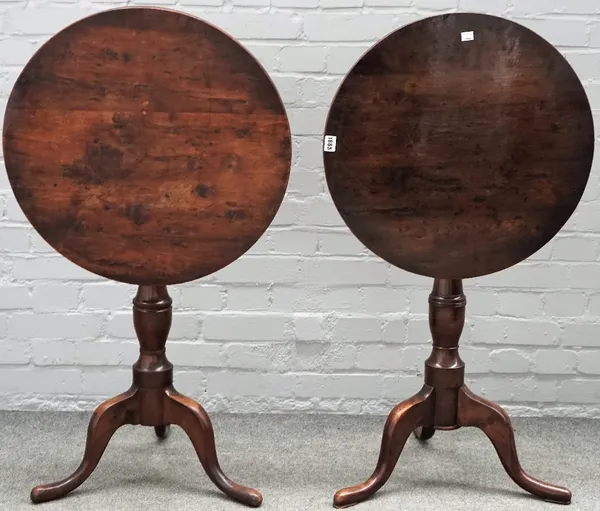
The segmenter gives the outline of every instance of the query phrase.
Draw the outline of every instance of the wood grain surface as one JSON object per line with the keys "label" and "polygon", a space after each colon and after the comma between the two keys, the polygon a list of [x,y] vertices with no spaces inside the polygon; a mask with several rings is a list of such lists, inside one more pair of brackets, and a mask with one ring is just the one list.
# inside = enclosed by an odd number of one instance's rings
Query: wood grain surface
{"label": "wood grain surface", "polygon": [[[396,266],[421,275],[444,278],[467,278],[496,272],[524,260],[552,239],[573,213],[587,184],[594,150],[594,128],[589,104],[581,83],[569,64],[552,45],[525,27],[495,16],[472,14],[450,14],[424,19],[394,32],[367,52],[346,77],[336,96],[328,118],[325,135],[337,136],[337,152],[324,152],[327,181],[332,197],[349,228],[369,249]],[[473,31],[473,41],[463,41],[462,33]]]}
{"label": "wood grain surface", "polygon": [[213,26],[185,14],[155,8],[127,8],[103,12],[84,19],[61,31],[39,49],[20,75],[10,97],[4,121],[4,153],[8,175],[19,204],[35,228],[52,247],[83,268],[109,278],[135,284],[169,285],[203,277],[227,265],[247,251],[266,230],[282,201],[288,181],[291,156],[290,130],[282,102],[266,72],[242,46]]}

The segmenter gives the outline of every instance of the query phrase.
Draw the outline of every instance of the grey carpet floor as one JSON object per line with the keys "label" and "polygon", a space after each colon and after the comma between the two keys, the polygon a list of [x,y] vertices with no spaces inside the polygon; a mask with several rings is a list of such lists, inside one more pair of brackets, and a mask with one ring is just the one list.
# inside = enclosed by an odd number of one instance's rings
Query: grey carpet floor
{"label": "grey carpet floor", "polygon": [[[475,511],[564,510],[600,511],[600,421],[559,419],[514,419],[518,448],[523,467],[538,478],[570,487],[575,495],[570,509],[538,501],[516,487],[504,472],[490,443],[480,431],[471,428],[450,432],[439,432],[425,447],[410,439],[388,484],[373,498],[355,507],[356,511],[414,511],[427,509]],[[332,510],[331,499],[335,490],[364,480],[371,474],[376,461],[385,417],[358,417],[305,415],[283,416],[213,415],[221,467],[234,481],[261,489],[265,499],[262,509],[281,511]],[[117,510],[175,510],[222,511],[247,509],[223,497],[205,475],[185,434],[178,428],[173,428],[170,438],[163,442],[156,441],[152,428],[126,426],[115,434],[94,474],[78,489],[64,499],[40,505],[37,510]],[[28,497],[31,487],[38,483],[55,481],[68,475],[80,464],[89,414],[55,413],[0,412],[0,507],[2,511],[32,509]]]}

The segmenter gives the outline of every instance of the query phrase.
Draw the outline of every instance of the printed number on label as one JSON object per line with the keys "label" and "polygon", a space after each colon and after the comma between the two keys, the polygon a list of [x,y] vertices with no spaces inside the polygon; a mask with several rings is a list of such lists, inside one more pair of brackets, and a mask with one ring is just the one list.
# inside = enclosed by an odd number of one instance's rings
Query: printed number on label
{"label": "printed number on label", "polygon": [[327,136],[325,137],[324,150],[326,152],[335,152],[336,150],[337,141],[337,137],[335,136]]}

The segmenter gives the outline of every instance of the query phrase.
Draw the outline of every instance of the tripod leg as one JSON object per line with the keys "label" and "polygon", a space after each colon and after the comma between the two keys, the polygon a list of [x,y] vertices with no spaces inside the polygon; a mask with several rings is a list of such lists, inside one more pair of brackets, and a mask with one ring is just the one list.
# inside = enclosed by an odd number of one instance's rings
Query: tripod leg
{"label": "tripod leg", "polygon": [[170,432],[170,426],[168,425],[165,425],[161,426],[155,426],[154,428],[156,436],[160,439],[163,440],[167,438]]}
{"label": "tripod leg", "polygon": [[418,427],[432,419],[434,409],[433,388],[426,385],[418,394],[396,406],[389,415],[384,429],[379,458],[376,468],[372,476],[364,483],[340,490],[334,495],[334,506],[338,508],[348,507],[364,500],[371,496],[385,484],[391,475],[407,440],[411,433]]}
{"label": "tripod leg", "polygon": [[459,408],[458,413],[460,426],[466,427],[471,426],[481,429],[491,441],[496,450],[502,464],[508,474],[515,483],[525,490],[547,501],[564,504],[570,504],[572,494],[568,489],[546,483],[534,478],[525,472],[521,466],[517,454],[514,433],[508,414],[498,405],[474,394],[464,385],[459,392]]}
{"label": "tripod leg", "polygon": [[72,475],[55,483],[36,486],[31,492],[31,499],[35,504],[60,498],[80,486],[91,474],[96,467],[113,434],[118,428],[127,423],[127,412],[136,404],[135,395],[137,390],[133,388],[128,391],[107,401],[99,406],[94,412],[89,424],[84,455],[80,465]]}
{"label": "tripod leg", "polygon": [[166,391],[167,397],[167,402],[165,406],[166,416],[169,423],[179,425],[189,437],[208,476],[218,488],[231,498],[251,507],[260,507],[263,497],[257,490],[245,487],[233,482],[222,472],[218,461],[212,424],[206,411],[195,401],[180,394],[172,388]]}
{"label": "tripod leg", "polygon": [[424,442],[430,439],[434,436],[435,432],[435,428],[432,426],[421,426],[416,428],[414,432],[415,437],[420,441]]}

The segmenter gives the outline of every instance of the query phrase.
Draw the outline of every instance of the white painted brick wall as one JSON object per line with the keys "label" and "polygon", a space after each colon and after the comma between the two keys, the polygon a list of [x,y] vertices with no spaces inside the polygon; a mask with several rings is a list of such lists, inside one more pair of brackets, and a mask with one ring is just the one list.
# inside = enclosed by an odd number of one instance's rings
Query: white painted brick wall
{"label": "white painted brick wall", "polygon": [[[201,400],[209,410],[253,412],[310,411],[382,414],[419,389],[430,340],[426,306],[431,280],[391,268],[364,248],[346,229],[328,194],[322,169],[321,136],[328,107],[343,76],[370,45],[401,25],[437,13],[471,10],[502,15],[531,27],[560,48],[584,82],[596,115],[600,115],[600,2],[594,0],[153,0],[132,3],[162,5],[194,14],[212,22],[240,40],[267,68],[286,103],[294,136],[294,160],[288,195],[272,227],[245,257],[209,278],[170,289],[176,308],[168,356],[177,365],[176,384],[183,391]],[[516,414],[600,416],[600,168],[596,163],[582,205],[558,237],[527,261],[504,272],[465,282],[468,299],[468,317],[462,341],[469,383],[475,391],[508,406]],[[78,268],[54,252],[29,226],[10,190],[5,174],[0,172],[0,407],[28,409],[86,409],[127,387],[137,348],[130,310],[134,287],[105,280]],[[66,25],[93,12],[126,4],[117,0],[14,0],[0,3],[0,105],[2,111],[17,74],[38,46]]]}

